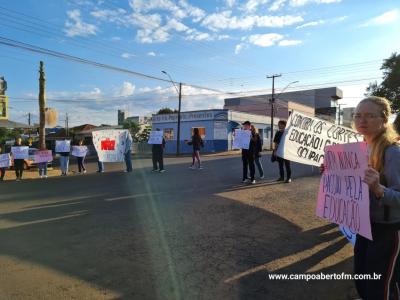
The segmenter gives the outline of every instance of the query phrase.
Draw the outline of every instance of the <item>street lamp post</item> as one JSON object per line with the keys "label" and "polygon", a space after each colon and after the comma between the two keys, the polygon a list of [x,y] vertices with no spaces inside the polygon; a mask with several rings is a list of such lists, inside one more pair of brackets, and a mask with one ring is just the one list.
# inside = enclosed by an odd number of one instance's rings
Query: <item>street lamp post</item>
{"label": "street lamp post", "polygon": [[176,90],[178,94],[179,104],[178,102],[178,107],[177,126],[177,135],[176,156],[179,156],[180,154],[180,136],[181,110],[182,89],[182,84],[180,81],[179,86],[179,90],[177,87],[175,83],[172,79],[170,75],[165,71],[160,71],[164,74],[167,75],[171,83],[172,83]]}

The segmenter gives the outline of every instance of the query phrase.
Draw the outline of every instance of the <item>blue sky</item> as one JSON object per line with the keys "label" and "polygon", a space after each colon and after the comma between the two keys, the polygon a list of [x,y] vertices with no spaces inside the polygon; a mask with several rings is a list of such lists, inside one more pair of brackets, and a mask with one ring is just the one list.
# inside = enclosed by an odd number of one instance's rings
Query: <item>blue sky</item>
{"label": "blue sky", "polygon": [[[286,91],[300,89],[337,86],[343,89],[345,98],[342,102],[350,106],[360,100],[368,83],[381,77],[380,67],[383,59],[400,50],[400,2],[396,0],[377,1],[367,0],[219,0],[215,1],[173,0],[51,0],[25,0],[13,1],[0,0],[0,36],[93,61],[166,79],[161,70],[167,71],[174,80],[198,86],[183,86],[183,110],[210,108],[222,108],[226,92],[248,95],[271,92],[271,80],[265,77],[275,73],[283,74],[275,80],[278,92],[294,81],[300,81],[289,86]],[[11,120],[25,121],[28,112],[33,113],[33,120],[37,122],[38,69],[40,59],[45,62],[48,106],[56,108],[60,114],[60,122],[62,126],[65,113],[69,113],[72,125],[87,123],[97,124],[108,123],[115,124],[117,120],[117,109],[126,109],[129,115],[140,115],[152,113],[165,106],[177,108],[176,89],[167,82],[152,80],[21,50],[0,44],[0,74],[8,80]],[[221,92],[210,91],[208,87]]]}

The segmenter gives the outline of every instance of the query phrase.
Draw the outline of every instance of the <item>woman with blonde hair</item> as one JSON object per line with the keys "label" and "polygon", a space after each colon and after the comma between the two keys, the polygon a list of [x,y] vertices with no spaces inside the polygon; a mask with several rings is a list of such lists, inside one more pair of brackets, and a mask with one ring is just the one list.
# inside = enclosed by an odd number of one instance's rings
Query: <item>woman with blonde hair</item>
{"label": "woman with blonde hair", "polygon": [[399,299],[399,290],[398,281],[399,277],[400,221],[400,147],[397,143],[397,135],[389,121],[391,113],[390,103],[387,99],[378,97],[368,97],[359,103],[353,117],[355,129],[363,136],[368,146],[369,156],[369,166],[365,172],[363,181],[369,186],[370,200],[370,210],[371,226],[373,241],[358,235],[354,249],[354,274],[370,274],[373,279],[374,274],[381,275],[379,280],[355,280],[357,290],[362,299]]}

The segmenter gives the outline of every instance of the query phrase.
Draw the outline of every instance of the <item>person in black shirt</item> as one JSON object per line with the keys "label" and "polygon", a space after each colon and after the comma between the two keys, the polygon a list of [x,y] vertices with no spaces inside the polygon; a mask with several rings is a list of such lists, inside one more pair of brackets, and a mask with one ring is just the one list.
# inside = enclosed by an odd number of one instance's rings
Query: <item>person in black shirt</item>
{"label": "person in black shirt", "polygon": [[[153,172],[157,172],[157,171],[161,173],[165,172],[163,161],[163,152],[166,143],[164,137],[161,144],[153,144],[152,147],[152,152]],[[161,130],[157,128],[156,130],[159,131]],[[157,165],[158,162],[158,167]]]}
{"label": "person in black shirt", "polygon": [[260,178],[261,179],[265,178],[264,177],[264,173],[261,161],[262,143],[262,141],[259,134],[258,134],[257,130],[254,125],[251,125],[252,137],[253,135],[256,143],[255,152],[255,157],[254,155],[255,161],[255,165],[256,165],[259,172]]}
{"label": "person in black shirt", "polygon": [[[279,170],[280,176],[277,181],[284,181],[284,170],[283,165],[285,165],[287,178],[285,182],[288,183],[292,182],[291,175],[291,170],[290,161],[283,158],[277,156],[277,160],[279,164]],[[276,133],[274,139],[274,150],[272,155],[276,155],[276,150],[277,150],[283,134],[286,126],[287,122],[283,120],[278,121],[278,126],[279,130]]]}
{"label": "person in black shirt", "polygon": [[[255,131],[254,133],[252,132],[249,145],[249,149],[242,149],[242,157],[243,171],[243,175],[242,182],[245,183],[249,182],[248,175],[248,168],[250,171],[250,183],[255,184],[256,182],[254,176],[255,178],[255,154],[257,150]],[[251,124],[248,120],[241,124],[243,125],[243,130],[251,130]]]}

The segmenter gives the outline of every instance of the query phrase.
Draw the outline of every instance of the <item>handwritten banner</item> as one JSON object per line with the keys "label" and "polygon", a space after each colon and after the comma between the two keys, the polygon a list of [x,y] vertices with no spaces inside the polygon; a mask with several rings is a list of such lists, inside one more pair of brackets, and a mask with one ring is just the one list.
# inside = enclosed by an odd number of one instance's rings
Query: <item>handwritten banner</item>
{"label": "handwritten banner", "polygon": [[72,155],[76,157],[85,157],[87,154],[88,150],[87,146],[72,146]]}
{"label": "handwritten banner", "polygon": [[120,162],[124,161],[124,156],[126,144],[126,140],[129,134],[128,130],[115,130],[111,129],[109,130],[100,130],[92,132],[93,142],[99,158],[99,161],[106,162]]}
{"label": "handwritten banner", "polygon": [[277,151],[277,155],[291,161],[293,161],[309,165],[319,166],[322,164],[324,157],[324,148],[329,145],[357,142],[363,141],[363,136],[348,128],[344,127],[313,117],[308,116],[298,112],[293,111],[289,118],[283,135]]}
{"label": "handwritten banner", "polygon": [[70,152],[71,144],[70,146],[71,141],[69,140],[56,140],[56,143],[55,152],[59,153],[64,152]]}
{"label": "handwritten banner", "polygon": [[148,144],[162,144],[163,134],[163,132],[161,131],[151,131],[150,134],[148,142]]}
{"label": "handwritten banner", "polygon": [[6,168],[10,166],[11,164],[11,158],[9,153],[5,154],[0,154],[0,168]]}
{"label": "handwritten banner", "polygon": [[249,130],[236,129],[235,132],[233,143],[233,148],[236,149],[249,149],[250,140],[251,136],[251,131]]}
{"label": "handwritten banner", "polygon": [[49,162],[53,160],[53,158],[52,151],[50,150],[38,150],[40,151],[36,151],[34,155],[34,162],[37,163]]}
{"label": "handwritten banner", "polygon": [[11,147],[11,151],[13,159],[28,159],[29,157],[29,147],[27,146],[14,146],[16,147]]}
{"label": "handwritten banner", "polygon": [[362,180],[364,173],[368,166],[368,158],[367,145],[363,142],[358,143],[340,144],[326,147],[325,150],[324,162],[325,170],[321,178],[316,211],[316,215],[337,224],[342,225],[352,233],[357,233],[371,240],[372,240],[369,207],[369,195],[368,186]]}

